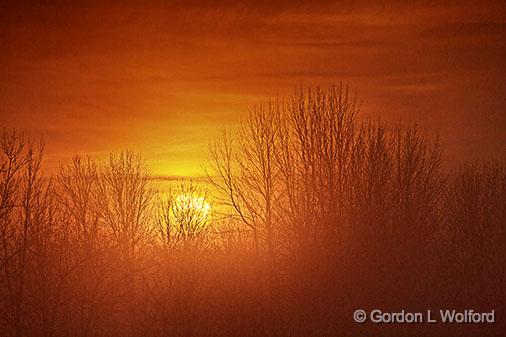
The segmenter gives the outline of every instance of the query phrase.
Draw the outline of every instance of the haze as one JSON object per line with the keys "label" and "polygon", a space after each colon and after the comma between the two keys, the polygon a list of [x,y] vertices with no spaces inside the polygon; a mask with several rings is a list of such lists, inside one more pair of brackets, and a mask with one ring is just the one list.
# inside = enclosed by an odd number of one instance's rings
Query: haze
{"label": "haze", "polygon": [[44,136],[46,140],[46,171],[53,172],[60,162],[77,153],[102,156],[113,150],[128,148],[144,154],[153,174],[160,176],[197,176],[206,164],[209,141],[218,134],[223,126],[234,126],[252,105],[269,97],[290,93],[296,85],[327,85],[340,82],[348,83],[362,101],[362,115],[383,118],[396,122],[414,120],[430,131],[441,134],[450,163],[502,154],[506,142],[505,85],[506,28],[505,3],[501,1],[473,5],[456,2],[452,4],[385,2],[381,4],[346,2],[339,3],[292,1],[275,6],[266,1],[255,2],[209,1],[189,4],[157,3],[129,5],[94,4],[90,5],[49,5],[2,3],[0,7],[0,101],[0,125],[15,128],[31,136]]}

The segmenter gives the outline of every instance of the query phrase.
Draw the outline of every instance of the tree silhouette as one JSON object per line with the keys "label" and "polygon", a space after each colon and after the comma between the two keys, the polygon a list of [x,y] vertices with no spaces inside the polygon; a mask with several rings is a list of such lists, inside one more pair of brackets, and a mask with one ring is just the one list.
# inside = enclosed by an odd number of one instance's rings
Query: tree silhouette
{"label": "tree silhouette", "polygon": [[151,221],[151,208],[154,195],[154,189],[151,185],[147,170],[143,166],[140,156],[127,151],[116,156],[111,154],[108,164],[101,168],[98,184],[99,201],[99,212],[104,225],[109,229],[109,233],[113,242],[122,252],[126,256],[133,258],[140,244],[149,239],[152,230]]}
{"label": "tree silhouette", "polygon": [[171,189],[168,193],[164,193],[159,203],[157,221],[157,225],[161,241],[168,244],[172,244],[180,242],[188,243],[189,241],[193,243],[202,242],[210,232],[212,224],[212,210],[210,205],[207,201],[208,195],[205,191],[193,182],[185,183],[183,182],[176,188]]}
{"label": "tree silhouette", "polygon": [[[166,192],[156,191],[156,179],[151,176],[140,155],[126,151],[112,155],[105,161],[79,156],[63,163],[54,178],[42,173],[43,145],[14,132],[3,131],[0,138],[0,336],[252,336],[371,335],[378,332],[372,324],[356,325],[348,319],[356,308],[375,305],[387,308],[430,308],[447,306],[503,309],[505,265],[506,170],[504,160],[476,161],[451,170],[445,169],[443,148],[440,140],[413,124],[391,125],[379,119],[362,118],[357,97],[344,85],[327,88],[299,88],[289,97],[272,99],[254,106],[234,130],[226,131],[210,148],[211,166],[207,174],[209,185],[196,181],[179,183]],[[501,322],[493,326],[466,327],[472,335],[501,335]],[[400,330],[384,330],[385,335],[424,335],[423,326]],[[435,333],[447,334],[447,329],[434,325]]]}

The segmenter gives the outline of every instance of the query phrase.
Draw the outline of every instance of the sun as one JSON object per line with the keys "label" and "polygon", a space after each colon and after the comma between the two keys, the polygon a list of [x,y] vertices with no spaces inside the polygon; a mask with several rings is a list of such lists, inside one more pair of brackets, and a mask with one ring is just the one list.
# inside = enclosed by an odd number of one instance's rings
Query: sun
{"label": "sun", "polygon": [[211,206],[203,196],[196,195],[190,194],[184,193],[186,194],[181,194],[176,197],[176,204],[180,211],[185,212],[191,212],[205,219],[209,217],[211,209]]}

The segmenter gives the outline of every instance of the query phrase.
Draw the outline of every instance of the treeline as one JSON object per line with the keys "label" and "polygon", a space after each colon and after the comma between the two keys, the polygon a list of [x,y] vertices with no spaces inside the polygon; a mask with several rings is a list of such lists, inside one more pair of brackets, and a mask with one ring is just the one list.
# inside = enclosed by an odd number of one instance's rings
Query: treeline
{"label": "treeline", "polygon": [[[352,314],[355,309],[427,310],[441,308],[503,310],[505,275],[506,166],[504,161],[476,162],[447,173],[442,167],[443,151],[440,142],[412,125],[392,127],[378,120],[360,120],[357,99],[341,86],[328,89],[301,89],[285,99],[278,99],[253,107],[238,129],[226,132],[210,148],[209,190],[195,183],[184,183],[168,192],[160,192],[139,156],[128,151],[110,156],[108,162],[76,157],[61,166],[59,173],[51,177],[42,176],[43,144],[24,139],[14,132],[4,131],[0,142],[0,336],[340,336],[366,334],[379,327],[353,323]],[[381,335],[419,335],[426,326],[382,328]],[[501,325],[474,328],[482,335],[497,335]],[[461,334],[463,330],[435,327],[446,334]]]}

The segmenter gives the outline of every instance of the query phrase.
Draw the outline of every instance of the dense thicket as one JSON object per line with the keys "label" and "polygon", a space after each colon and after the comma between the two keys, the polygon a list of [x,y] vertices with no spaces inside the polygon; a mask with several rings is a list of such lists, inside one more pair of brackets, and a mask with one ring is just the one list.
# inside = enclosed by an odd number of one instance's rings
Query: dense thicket
{"label": "dense thicket", "polygon": [[[477,162],[447,173],[442,168],[443,154],[441,144],[412,125],[391,127],[379,121],[360,121],[357,100],[343,86],[324,90],[300,90],[290,97],[271,101],[253,108],[237,130],[226,133],[211,146],[211,162],[207,187],[188,182],[161,193],[138,155],[128,152],[112,155],[106,163],[77,157],[66,163],[54,177],[44,177],[41,170],[43,145],[26,140],[16,133],[4,131],[0,141],[0,336],[9,336],[340,336],[377,331],[378,326],[358,325],[351,320],[354,309],[417,310],[448,308],[504,310],[505,263],[506,169],[504,161]],[[418,336],[422,333],[460,334],[465,330],[422,326],[380,328],[381,334]],[[470,327],[482,335],[499,333],[501,324],[490,327]]]}

